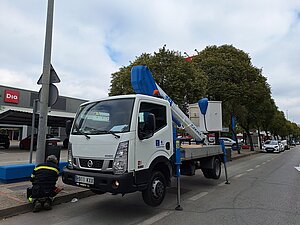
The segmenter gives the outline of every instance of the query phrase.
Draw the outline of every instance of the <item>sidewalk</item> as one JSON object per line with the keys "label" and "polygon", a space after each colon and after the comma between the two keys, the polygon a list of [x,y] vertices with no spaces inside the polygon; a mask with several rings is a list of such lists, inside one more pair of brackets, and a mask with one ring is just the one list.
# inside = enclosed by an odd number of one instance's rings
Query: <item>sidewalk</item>
{"label": "sidewalk", "polygon": [[[31,184],[28,180],[24,182],[12,183],[8,184],[4,184],[0,183],[0,219],[32,211],[32,204],[28,203],[26,196],[26,191],[27,187],[31,186]],[[74,198],[81,199],[79,198],[84,198],[89,196],[94,195],[90,190],[83,188],[66,185],[62,181],[60,176],[59,178],[57,186],[64,188],[57,196],[54,201],[55,206],[57,204],[69,202]],[[231,159],[234,160],[244,157],[259,153],[257,149],[254,151],[246,150],[242,149],[240,154],[237,153],[237,151],[232,151]]]}

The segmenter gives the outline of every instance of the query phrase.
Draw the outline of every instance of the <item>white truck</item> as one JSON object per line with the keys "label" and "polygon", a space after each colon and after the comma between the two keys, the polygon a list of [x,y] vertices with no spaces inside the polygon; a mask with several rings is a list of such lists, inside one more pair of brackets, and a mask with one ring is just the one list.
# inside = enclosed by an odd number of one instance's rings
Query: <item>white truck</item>
{"label": "white truck", "polygon": [[[176,129],[174,121],[183,128],[196,140],[197,144],[180,146],[180,173],[189,176],[194,175],[196,169],[201,169],[206,178],[219,179],[221,172],[221,162],[223,162],[223,153],[220,145],[205,145],[204,140],[205,136],[161,89],[154,81],[149,69],[143,65],[132,68],[131,81],[136,94],[125,95],[109,97],[96,101],[85,103],[81,105],[70,129],[70,134],[68,150],[68,166],[64,168],[62,177],[64,183],[87,188],[97,194],[107,193],[122,194],[141,191],[145,203],[151,206],[156,206],[160,205],[165,196],[167,186],[171,186],[171,179],[176,173],[175,151],[176,147]],[[162,98],[151,96],[154,89],[157,89]]]}

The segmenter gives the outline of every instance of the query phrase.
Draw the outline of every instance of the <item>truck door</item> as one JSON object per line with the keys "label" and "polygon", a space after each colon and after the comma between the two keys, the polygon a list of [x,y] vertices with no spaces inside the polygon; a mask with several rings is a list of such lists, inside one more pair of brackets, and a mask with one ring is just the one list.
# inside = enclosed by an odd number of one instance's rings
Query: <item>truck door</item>
{"label": "truck door", "polygon": [[137,135],[135,159],[135,169],[138,170],[148,169],[153,159],[158,156],[163,155],[169,158],[172,153],[172,126],[167,124],[170,118],[168,118],[167,109],[166,105],[163,105],[155,103],[145,102],[141,102],[139,108],[139,114],[137,132],[139,132],[138,129],[142,129],[144,125],[145,121],[144,116],[148,113],[154,114],[155,118],[155,127],[153,136],[151,136],[141,140]]}

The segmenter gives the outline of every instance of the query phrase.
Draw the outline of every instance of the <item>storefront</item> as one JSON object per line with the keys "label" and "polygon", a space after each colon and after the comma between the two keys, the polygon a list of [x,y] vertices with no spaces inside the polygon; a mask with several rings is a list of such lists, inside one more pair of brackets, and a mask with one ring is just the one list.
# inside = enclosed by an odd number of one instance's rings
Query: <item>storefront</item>
{"label": "storefront", "polygon": [[[26,137],[31,134],[32,115],[34,102],[37,101],[39,93],[34,91],[26,90],[13,87],[3,86],[0,85],[0,133],[4,133],[8,134],[11,140],[20,140]],[[48,133],[54,135],[62,140],[66,137],[65,130],[65,122],[70,119],[74,118],[76,111],[79,105],[87,100],[73,98],[69,97],[59,96],[57,102],[49,109],[48,118]],[[38,117],[39,107],[37,107],[37,113],[35,121],[35,132],[37,132],[38,122]]]}

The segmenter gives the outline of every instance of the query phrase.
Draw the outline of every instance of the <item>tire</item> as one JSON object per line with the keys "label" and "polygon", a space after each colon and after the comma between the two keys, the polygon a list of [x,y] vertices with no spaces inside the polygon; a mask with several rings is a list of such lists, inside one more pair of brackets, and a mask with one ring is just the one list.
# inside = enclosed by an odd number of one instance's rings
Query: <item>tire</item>
{"label": "tire", "polygon": [[142,192],[142,196],[144,201],[147,205],[155,207],[160,205],[164,199],[166,192],[166,180],[163,174],[159,171],[153,171],[153,173],[150,179],[150,181],[146,189]]}
{"label": "tire", "polygon": [[219,158],[217,157],[215,157],[213,163],[213,169],[210,170],[210,175],[212,179],[219,179],[221,174],[221,162]]}
{"label": "tire", "polygon": [[219,179],[221,174],[221,162],[219,158],[217,157],[216,156],[213,160],[213,168],[211,169],[206,168],[202,168],[202,171],[205,178],[212,179]]}

